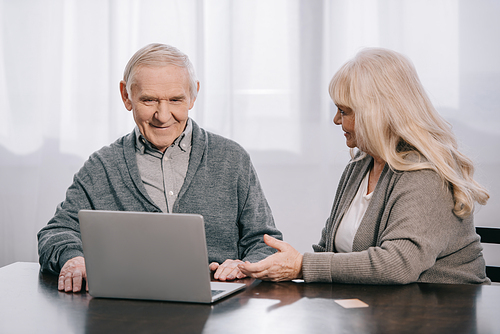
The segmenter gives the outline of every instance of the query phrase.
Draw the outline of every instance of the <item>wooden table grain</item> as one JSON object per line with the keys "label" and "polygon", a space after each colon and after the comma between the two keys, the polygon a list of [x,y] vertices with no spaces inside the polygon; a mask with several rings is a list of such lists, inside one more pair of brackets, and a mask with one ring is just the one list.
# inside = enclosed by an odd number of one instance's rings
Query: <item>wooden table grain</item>
{"label": "wooden table grain", "polygon": [[[297,282],[272,283],[249,279],[240,280],[248,285],[245,290],[211,305],[154,301],[126,300],[94,298],[86,293],[73,294],[57,291],[57,276],[39,273],[39,264],[19,262],[0,268],[0,333],[240,333],[455,333],[500,333],[500,285],[470,285],[412,284],[401,286],[386,286],[331,284],[308,284]],[[337,302],[343,299],[357,299],[369,305],[361,308],[344,308]]]}

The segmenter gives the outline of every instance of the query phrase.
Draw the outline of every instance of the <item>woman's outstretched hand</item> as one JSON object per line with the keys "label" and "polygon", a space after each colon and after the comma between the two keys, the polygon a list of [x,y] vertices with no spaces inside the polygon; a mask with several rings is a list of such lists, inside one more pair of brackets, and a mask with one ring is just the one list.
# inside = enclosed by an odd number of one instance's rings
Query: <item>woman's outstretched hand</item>
{"label": "woman's outstretched hand", "polygon": [[264,238],[265,243],[269,246],[277,249],[277,253],[274,254],[256,263],[251,263],[247,261],[238,265],[238,267],[242,272],[248,276],[259,279],[277,282],[282,281],[287,281],[299,278],[302,278],[302,263],[303,255],[300,253],[287,243],[274,238],[266,234]]}

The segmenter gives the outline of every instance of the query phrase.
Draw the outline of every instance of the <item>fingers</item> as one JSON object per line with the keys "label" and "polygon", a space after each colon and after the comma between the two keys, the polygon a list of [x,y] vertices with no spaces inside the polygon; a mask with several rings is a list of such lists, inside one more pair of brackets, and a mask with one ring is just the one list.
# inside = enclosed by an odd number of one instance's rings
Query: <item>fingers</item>
{"label": "fingers", "polygon": [[215,262],[211,262],[213,263],[210,263],[209,267],[210,271],[214,271],[217,270],[218,266],[219,268],[219,263]]}
{"label": "fingers", "polygon": [[285,247],[280,251],[256,263],[252,263],[246,262],[238,266],[243,273],[251,277],[264,280],[277,281],[285,281],[303,277],[302,276],[302,262],[303,256],[291,246],[285,243]]}
{"label": "fingers", "polygon": [[[283,275],[280,270],[273,267],[267,267],[267,266],[263,268],[250,270],[248,265],[254,265],[249,263],[244,264],[239,266],[240,270],[248,276],[257,279],[268,281],[278,282],[283,281],[289,280],[288,276]],[[254,263],[257,264],[259,263]],[[257,268],[259,267],[254,267]]]}
{"label": "fingers", "polygon": [[214,278],[223,281],[230,280],[234,280],[239,273],[240,273],[239,269],[235,266],[231,265],[221,265],[214,274]]}
{"label": "fingers", "polygon": [[58,290],[61,291],[65,290],[65,277],[64,275],[60,275],[58,279]]}
{"label": "fingers", "polygon": [[245,262],[237,266],[242,273],[253,278],[269,280],[274,280],[275,273],[276,269],[272,269],[278,262],[278,270],[281,266],[281,261],[282,263],[281,254],[282,254],[294,249],[287,243],[265,234],[264,237],[264,242],[269,246],[278,250],[276,254],[270,256],[256,263]]}
{"label": "fingers", "polygon": [[[58,281],[58,290],[68,292],[77,292],[81,291],[83,280],[86,280],[86,275],[85,262],[83,257],[76,257],[67,261],[61,270]],[[86,290],[88,290],[88,282],[86,285]]]}
{"label": "fingers", "polygon": [[227,259],[223,264],[219,265],[215,273],[214,274],[214,278],[223,281],[229,280],[240,279],[246,277],[246,275],[240,271],[239,267],[238,269],[238,264],[243,263],[241,260],[231,260]]}
{"label": "fingers", "polygon": [[272,266],[272,259],[269,257],[256,263],[249,263],[251,262],[247,261],[244,263],[238,265],[238,269],[239,268],[241,272],[250,277],[261,279],[266,278],[268,273],[269,268]]}
{"label": "fingers", "polygon": [[234,267],[236,268],[226,268],[219,273],[215,272],[217,273],[213,277],[221,281],[228,281],[236,279],[240,279],[246,277],[246,275],[241,272],[238,267]]}
{"label": "fingers", "polygon": [[248,275],[264,271],[265,270],[269,267],[269,265],[266,260],[267,259],[265,259],[255,263],[251,263],[248,261],[237,266],[244,273]]}
{"label": "fingers", "polygon": [[289,246],[289,244],[283,241],[277,239],[273,237],[266,234],[264,236],[264,242],[269,246],[276,249],[281,252],[286,250]]}
{"label": "fingers", "polygon": [[260,269],[262,270],[256,270],[252,271],[245,269],[249,267],[240,267],[243,273],[244,273],[248,276],[253,278],[268,281],[278,282],[280,281],[287,280],[286,278],[282,277],[281,273],[275,269],[271,267],[266,267]]}
{"label": "fingers", "polygon": [[76,270],[73,272],[73,276],[71,280],[71,278],[67,278],[65,281],[65,291],[70,291],[77,292],[81,291],[81,289],[83,281],[83,275],[81,271],[80,270]]}
{"label": "fingers", "polygon": [[79,292],[81,289],[82,284],[83,280],[83,274],[79,271],[71,272],[73,271],[66,271],[65,273],[61,274],[60,274],[58,282],[58,290],[68,292],[72,291],[73,292]]}

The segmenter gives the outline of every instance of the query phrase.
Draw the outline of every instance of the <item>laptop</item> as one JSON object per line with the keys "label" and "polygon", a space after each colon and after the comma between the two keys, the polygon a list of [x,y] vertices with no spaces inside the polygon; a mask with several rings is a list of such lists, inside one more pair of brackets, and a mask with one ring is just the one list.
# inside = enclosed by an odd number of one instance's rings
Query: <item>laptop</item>
{"label": "laptop", "polygon": [[90,295],[94,297],[155,300],[203,303],[212,303],[245,287],[245,284],[228,282],[211,282],[206,243],[203,216],[194,214],[178,214],[88,210],[82,210],[78,213]]}

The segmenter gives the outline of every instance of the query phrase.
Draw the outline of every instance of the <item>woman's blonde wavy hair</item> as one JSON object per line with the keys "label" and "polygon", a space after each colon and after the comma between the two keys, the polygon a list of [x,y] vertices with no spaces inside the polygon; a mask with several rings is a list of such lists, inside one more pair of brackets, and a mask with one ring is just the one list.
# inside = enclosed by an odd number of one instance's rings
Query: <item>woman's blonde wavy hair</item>
{"label": "woman's blonde wavy hair", "polygon": [[[410,171],[425,169],[435,170],[452,192],[454,200],[454,213],[462,219],[468,216],[474,211],[474,202],[485,205],[489,197],[488,191],[473,179],[474,167],[472,161],[458,150],[456,139],[449,123],[440,116],[429,99],[419,79],[412,62],[404,56],[394,51],[381,48],[367,48],[360,51],[356,56],[341,67],[331,80],[329,88],[330,95],[336,105],[350,108],[354,111],[357,146],[363,153],[381,157],[393,170]],[[420,159],[407,158],[411,153],[417,153]],[[351,150],[351,156],[355,151]]]}

